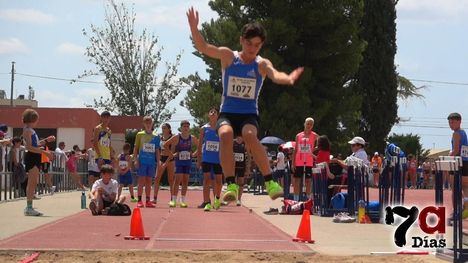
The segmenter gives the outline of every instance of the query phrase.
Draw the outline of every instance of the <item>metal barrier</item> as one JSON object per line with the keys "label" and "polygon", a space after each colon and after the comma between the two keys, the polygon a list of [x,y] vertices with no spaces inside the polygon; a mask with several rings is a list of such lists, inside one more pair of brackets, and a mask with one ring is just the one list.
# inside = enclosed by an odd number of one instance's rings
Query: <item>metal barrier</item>
{"label": "metal barrier", "polygon": [[453,203],[453,248],[445,251],[437,251],[437,256],[444,258],[452,259],[455,262],[468,262],[468,249],[463,249],[463,221],[462,216],[464,199],[462,197],[462,177],[461,170],[463,164],[461,157],[445,156],[441,156],[436,163],[437,176],[436,179],[436,204],[443,204],[443,194],[441,194],[444,185],[441,183],[443,176],[443,172],[448,172],[454,174],[453,191]]}
{"label": "metal barrier", "polygon": [[385,207],[389,206],[403,205],[405,196],[405,181],[406,165],[407,161],[405,157],[400,157],[392,156],[391,160],[386,160],[386,164],[380,176],[379,181],[379,202],[381,205],[382,211],[382,215]]}
{"label": "metal barrier", "polygon": [[[24,183],[18,182],[17,178],[14,178],[13,168],[13,164],[11,161],[12,147],[7,146],[1,148],[2,155],[0,156],[1,160],[0,171],[0,202],[9,201],[26,197],[26,190],[27,181],[23,182]],[[73,181],[71,175],[65,165],[65,156],[63,155],[56,154],[54,160],[50,164],[48,173],[52,180],[52,185],[56,186],[55,192],[60,192],[71,191],[77,189],[76,185]],[[38,184],[36,188],[36,195],[50,194],[50,190],[47,185],[46,177],[41,168],[38,180]],[[83,159],[79,159],[77,163],[77,171],[80,178],[85,185],[87,184],[87,160]],[[24,160],[24,148],[20,148],[20,160]],[[22,161],[21,164],[24,168],[24,164]]]}
{"label": "metal barrier", "polygon": [[[361,160],[354,157],[348,157],[345,161],[348,166],[347,181],[346,185],[329,185],[328,181],[328,177],[325,164],[318,164],[317,168],[313,168],[313,179],[312,184],[313,186],[314,212],[321,216],[329,217],[334,215],[336,213],[343,212],[347,212],[352,216],[354,216],[357,210],[359,201],[362,200],[366,202],[368,208],[369,200],[369,173],[368,168]],[[346,207],[342,208],[333,208],[331,204],[330,190],[330,186],[332,187],[347,188]]]}

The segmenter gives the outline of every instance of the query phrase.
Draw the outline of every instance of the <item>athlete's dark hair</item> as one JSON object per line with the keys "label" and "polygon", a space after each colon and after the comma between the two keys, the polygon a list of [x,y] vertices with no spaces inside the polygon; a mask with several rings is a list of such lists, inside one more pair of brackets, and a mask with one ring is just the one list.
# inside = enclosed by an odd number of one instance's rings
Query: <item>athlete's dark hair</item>
{"label": "athlete's dark hair", "polygon": [[327,136],[325,135],[321,135],[323,136],[319,136],[317,140],[317,147],[319,150],[326,151],[330,151],[330,144],[331,144]]}
{"label": "athlete's dark hair", "polygon": [[249,23],[244,25],[241,31],[241,36],[246,39],[251,39],[255,37],[258,37],[264,42],[266,38],[266,31],[262,25],[257,22],[252,22],[254,23]]}
{"label": "athlete's dark hair", "polygon": [[112,166],[107,164],[105,164],[101,166],[100,170],[101,174],[109,173],[110,174],[114,174],[114,170]]}

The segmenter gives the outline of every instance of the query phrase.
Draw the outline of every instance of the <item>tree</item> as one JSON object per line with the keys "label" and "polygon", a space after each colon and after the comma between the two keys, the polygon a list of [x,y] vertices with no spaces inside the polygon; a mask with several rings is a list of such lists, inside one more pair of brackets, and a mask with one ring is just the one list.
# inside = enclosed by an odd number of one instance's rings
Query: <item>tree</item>
{"label": "tree", "polygon": [[424,160],[427,156],[429,154],[429,150],[423,149],[422,145],[420,141],[421,140],[420,136],[416,134],[414,136],[412,133],[408,134],[397,134],[393,133],[392,135],[388,137],[388,141],[392,143],[394,143],[402,149],[406,154],[406,155],[411,154],[417,156],[420,160]]}
{"label": "tree", "polygon": [[180,105],[189,109],[190,114],[195,117],[195,121],[199,126],[203,125],[209,121],[208,116],[208,112],[211,107],[219,107],[221,100],[221,94],[216,92],[210,85],[208,80],[202,80],[199,76],[197,72],[195,74],[181,80],[185,83],[191,88],[187,93],[184,99],[180,103]]}
{"label": "tree", "polygon": [[95,107],[112,111],[122,115],[152,115],[156,126],[169,119],[176,109],[168,109],[167,104],[176,97],[181,88],[180,82],[177,77],[181,54],[177,55],[174,63],[166,62],[166,72],[162,78],[158,78],[157,73],[158,67],[162,61],[161,55],[163,47],[158,46],[158,38],[145,29],[139,34],[135,28],[136,13],[133,9],[129,10],[123,3],[118,6],[114,1],[110,0],[106,4],[105,21],[105,26],[91,25],[89,30],[83,29],[83,35],[89,39],[89,44],[85,53],[91,63],[96,64],[97,70],[85,71],[80,78],[100,73],[105,76],[104,82],[112,97],[106,99],[102,97],[98,100],[94,100]]}
{"label": "tree", "polygon": [[[298,66],[304,66],[305,70],[298,83],[293,87],[278,86],[267,79],[264,83],[259,101],[261,125],[260,135],[266,131],[287,140],[294,139],[295,134],[303,128],[304,119],[309,116],[314,117],[318,134],[327,134],[332,141],[341,144],[349,139],[355,130],[359,98],[348,85],[358,69],[364,44],[359,38],[359,22],[362,18],[363,2],[358,0],[328,1],[240,0],[236,1],[216,0],[209,3],[211,8],[219,14],[219,18],[203,24],[201,32],[208,42],[218,46],[226,46],[236,50],[240,49],[239,38],[241,27],[248,22],[258,20],[265,26],[268,35],[260,55],[269,58],[278,70],[289,72]],[[221,93],[221,71],[219,62],[197,53],[208,65],[209,84],[216,93]]]}
{"label": "tree", "polygon": [[360,95],[362,99],[360,127],[360,135],[366,139],[370,144],[370,148],[373,152],[384,148],[385,144],[384,140],[397,120],[397,110],[398,80],[394,60],[396,49],[396,11],[395,7],[397,0],[376,0],[374,1],[364,1],[364,15],[361,26],[362,30],[361,37],[368,43],[363,54],[363,58],[353,86]]}
{"label": "tree", "polygon": [[419,87],[415,86],[410,80],[400,75],[397,76],[398,89],[397,94],[398,98],[403,99],[401,100],[406,100],[413,97],[422,99],[425,97],[421,93],[421,91],[427,87],[423,85]]}

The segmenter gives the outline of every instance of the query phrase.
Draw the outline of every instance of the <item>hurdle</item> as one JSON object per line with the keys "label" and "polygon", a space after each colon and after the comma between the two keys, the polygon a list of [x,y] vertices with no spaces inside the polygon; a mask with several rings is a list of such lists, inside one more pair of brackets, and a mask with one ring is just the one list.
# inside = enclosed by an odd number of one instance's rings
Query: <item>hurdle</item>
{"label": "hurdle", "polygon": [[383,215],[385,207],[389,206],[404,205],[405,191],[405,177],[407,160],[406,157],[391,156],[390,160],[386,159],[384,168],[381,174],[379,180],[379,202],[381,209],[381,215]]}
{"label": "hurdle", "polygon": [[[330,217],[339,212],[347,212],[353,217],[356,213],[359,200],[364,200],[368,206],[369,200],[369,195],[368,182],[369,178],[368,173],[368,168],[361,160],[354,157],[349,157],[344,161],[348,166],[348,173],[347,184],[343,185],[328,185],[328,178],[325,163],[319,164],[313,170],[313,175],[312,188],[313,186],[314,213],[320,216],[326,217]],[[331,201],[328,192],[330,187],[340,187],[347,190],[346,208],[331,208]]]}
{"label": "hurdle", "polygon": [[437,169],[436,178],[436,204],[441,205],[443,204],[443,172],[453,173],[454,177],[453,190],[454,211],[453,216],[454,220],[453,225],[453,248],[436,252],[437,257],[445,259],[451,259],[455,262],[468,262],[468,249],[463,249],[463,226],[462,213],[463,209],[462,190],[462,178],[461,176],[462,158],[458,156],[441,156],[437,162],[436,160],[436,171]]}

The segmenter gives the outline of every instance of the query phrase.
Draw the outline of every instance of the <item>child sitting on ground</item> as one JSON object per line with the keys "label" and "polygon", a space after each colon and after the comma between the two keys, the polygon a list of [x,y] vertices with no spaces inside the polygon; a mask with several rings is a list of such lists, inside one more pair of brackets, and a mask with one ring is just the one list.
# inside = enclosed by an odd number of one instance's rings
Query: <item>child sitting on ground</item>
{"label": "child sitting on ground", "polygon": [[101,166],[101,179],[97,180],[93,185],[91,193],[92,199],[90,203],[89,208],[93,215],[105,214],[105,208],[110,207],[114,203],[122,204],[125,200],[125,196],[121,196],[120,198],[117,198],[118,188],[118,182],[112,178],[114,171],[113,166],[105,164]]}

